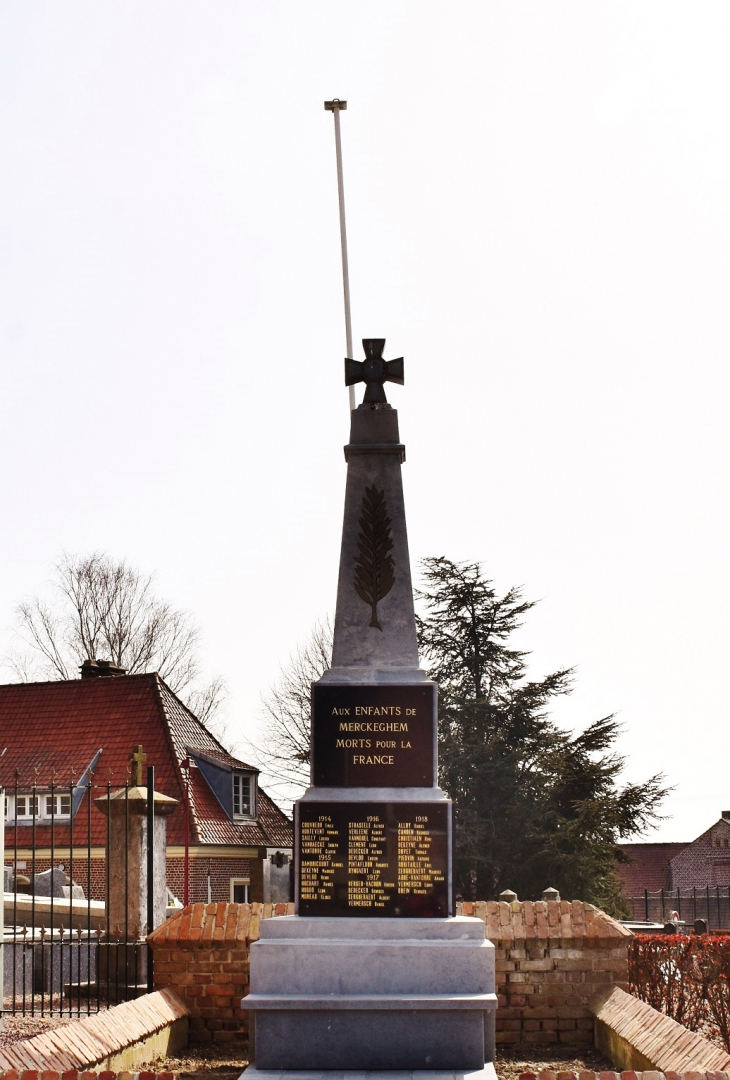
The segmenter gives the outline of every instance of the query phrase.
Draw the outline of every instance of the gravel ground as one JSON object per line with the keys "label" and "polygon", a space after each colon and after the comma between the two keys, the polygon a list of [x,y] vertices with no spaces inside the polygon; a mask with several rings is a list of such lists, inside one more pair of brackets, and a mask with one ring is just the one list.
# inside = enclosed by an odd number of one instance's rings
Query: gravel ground
{"label": "gravel ground", "polygon": [[[516,1080],[522,1072],[544,1070],[577,1072],[613,1070],[613,1065],[592,1048],[548,1045],[520,1044],[498,1047],[495,1064],[498,1080]],[[151,1060],[138,1067],[159,1071],[173,1071],[183,1080],[237,1080],[248,1063],[248,1047],[245,1041],[216,1045],[192,1045],[178,1055]],[[5,1015],[0,1035],[0,1046],[13,1043],[70,1022],[69,1016],[25,1016]]]}
{"label": "gravel ground", "polygon": [[[142,1067],[160,1071],[173,1071],[186,1080],[236,1080],[248,1063],[248,1047],[246,1041],[223,1044],[191,1046],[179,1055],[147,1062]],[[36,1016],[16,1014],[5,1014],[0,1029],[0,1046],[12,1044],[69,1023],[78,1017],[65,1015],[40,1016],[40,998],[36,999]],[[48,1009],[48,1000],[46,996],[44,1008]]]}
{"label": "gravel ground", "polygon": [[[57,1014],[41,1016],[41,997],[36,995],[35,1002],[36,1015],[28,1015],[8,1013],[3,1014],[3,1022],[0,1028],[0,1046],[11,1044],[63,1025],[77,1018],[75,1014],[71,1018],[67,1013],[61,1016]],[[47,995],[43,998],[43,1008],[46,1013],[49,1007],[49,999]],[[53,1003],[57,1009],[59,1002],[57,997]],[[29,998],[27,1004],[28,1010],[32,1006]],[[6,1001],[5,1008],[10,1008],[10,1002]],[[64,1001],[64,1007],[68,1009],[68,1003]]]}
{"label": "gravel ground", "polygon": [[578,1072],[583,1071],[613,1071],[615,1066],[591,1047],[548,1044],[544,1045],[528,1044],[506,1045],[498,1046],[495,1064],[498,1080],[515,1080],[523,1072],[531,1071],[536,1073],[542,1070]]}
{"label": "gravel ground", "polygon": [[248,1063],[248,1047],[246,1041],[214,1045],[192,1045],[178,1055],[151,1060],[138,1068],[148,1068],[155,1071],[173,1071],[183,1080],[236,1080]]}
{"label": "gravel ground", "polygon": [[[583,1047],[546,1045],[540,1046],[530,1044],[499,1048],[495,1064],[498,1080],[515,1080],[522,1072],[531,1071],[538,1072],[542,1069],[558,1071],[600,1071],[613,1070],[613,1065],[592,1048]],[[190,1047],[180,1056],[154,1060],[144,1065],[156,1071],[174,1071],[184,1080],[236,1080],[247,1063],[247,1047],[244,1042],[221,1047],[212,1046]]]}

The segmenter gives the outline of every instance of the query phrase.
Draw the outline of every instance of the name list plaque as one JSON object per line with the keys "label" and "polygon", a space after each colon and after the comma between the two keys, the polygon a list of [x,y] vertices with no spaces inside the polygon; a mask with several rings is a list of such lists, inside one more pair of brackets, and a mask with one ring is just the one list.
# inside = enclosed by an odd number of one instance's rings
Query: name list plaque
{"label": "name list plaque", "polygon": [[298,804],[297,824],[300,915],[445,917],[448,913],[449,809],[446,804],[422,803],[324,803],[304,802]]}
{"label": "name list plaque", "polygon": [[436,690],[434,684],[422,685],[369,686],[316,684],[313,689],[313,781],[316,786],[333,787],[432,787],[435,781]]}

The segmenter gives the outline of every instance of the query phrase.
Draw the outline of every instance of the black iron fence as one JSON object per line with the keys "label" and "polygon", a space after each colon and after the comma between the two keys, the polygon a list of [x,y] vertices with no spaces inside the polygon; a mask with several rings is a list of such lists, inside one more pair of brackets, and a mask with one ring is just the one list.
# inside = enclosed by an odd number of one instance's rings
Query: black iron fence
{"label": "black iron fence", "polygon": [[[132,841],[131,819],[141,803],[133,801],[136,788],[129,783],[25,784],[18,775],[13,785],[5,788],[4,930],[2,942],[4,985],[2,1013],[44,1016],[50,1014],[86,1015],[148,992],[152,987],[152,954],[144,938],[154,921],[153,846],[147,843],[146,866],[138,866],[142,849]],[[145,800],[146,837],[154,837],[153,799]],[[154,791],[154,769],[147,768],[147,791]]]}
{"label": "black iron fence", "polygon": [[679,920],[691,926],[698,919],[704,920],[709,930],[730,930],[730,886],[699,886],[688,889],[662,890],[655,892],[644,891],[643,895],[629,898],[632,919],[639,921],[667,923],[676,912]]}

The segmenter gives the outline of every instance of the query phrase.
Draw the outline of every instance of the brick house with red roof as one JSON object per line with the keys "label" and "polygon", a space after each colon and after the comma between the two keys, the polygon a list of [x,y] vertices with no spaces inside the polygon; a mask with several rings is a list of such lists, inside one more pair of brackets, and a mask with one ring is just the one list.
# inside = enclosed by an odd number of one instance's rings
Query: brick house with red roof
{"label": "brick house with red roof", "polygon": [[619,845],[621,849],[629,858],[629,863],[617,863],[617,869],[623,884],[626,897],[643,897],[645,890],[651,893],[671,890],[671,860],[689,845],[681,843],[630,843]]}
{"label": "brick house with red roof", "polygon": [[730,886],[730,811],[723,811],[719,820],[692,842],[664,843],[631,843],[620,845],[621,849],[629,858],[629,863],[617,863],[617,870],[623,882],[625,895],[630,898],[642,898],[645,892],[652,894],[694,890],[721,889],[726,893]]}
{"label": "brick house with red roof", "polygon": [[671,859],[671,868],[672,888],[686,889],[699,886],[727,890],[730,886],[730,811],[723,811],[719,820],[690,844],[686,845]]}
{"label": "brick house with red roof", "polygon": [[5,862],[26,875],[62,865],[93,899],[104,899],[106,819],[92,801],[130,780],[130,758],[135,745],[142,744],[147,764],[155,767],[155,789],[179,801],[167,825],[167,881],[171,892],[182,901],[185,852],[189,860],[189,902],[288,901],[293,837],[291,822],[258,784],[258,770],[230,755],[156,673],[0,685],[0,786],[5,789]]}

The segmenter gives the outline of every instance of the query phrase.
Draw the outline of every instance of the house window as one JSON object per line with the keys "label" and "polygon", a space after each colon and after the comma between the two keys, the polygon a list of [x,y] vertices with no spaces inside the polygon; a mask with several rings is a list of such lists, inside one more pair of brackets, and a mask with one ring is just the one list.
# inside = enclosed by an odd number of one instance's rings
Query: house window
{"label": "house window", "polygon": [[236,903],[249,903],[249,893],[250,885],[248,879],[235,878],[230,880],[230,888],[231,902]]}
{"label": "house window", "polygon": [[45,795],[45,813],[47,817],[69,816],[71,812],[71,798],[70,794]]}
{"label": "house window", "polygon": [[57,818],[70,818],[72,810],[72,802],[70,793],[49,794],[45,793],[36,795],[26,794],[18,794],[14,799],[6,794],[5,799],[5,813],[6,821],[16,820],[25,822],[34,819],[45,822]]}
{"label": "house window", "polygon": [[233,788],[233,811],[234,817],[247,816],[252,816],[252,786],[251,777],[243,774],[234,773],[232,778]]}
{"label": "house window", "polygon": [[39,815],[39,800],[37,795],[18,795],[16,798],[16,816],[18,819],[23,818],[31,818]]}

